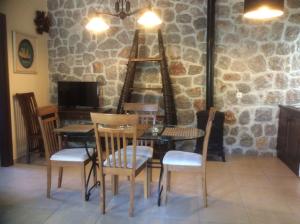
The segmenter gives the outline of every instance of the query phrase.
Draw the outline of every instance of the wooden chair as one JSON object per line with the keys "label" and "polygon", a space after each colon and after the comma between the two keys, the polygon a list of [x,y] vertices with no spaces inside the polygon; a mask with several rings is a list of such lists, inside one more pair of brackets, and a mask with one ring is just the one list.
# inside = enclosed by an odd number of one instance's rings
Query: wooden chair
{"label": "wooden chair", "polygon": [[[96,137],[96,141],[99,163],[99,172],[101,185],[100,196],[101,212],[105,214],[105,175],[111,175],[113,180],[112,190],[114,195],[118,192],[118,176],[126,176],[130,178],[130,199],[129,216],[133,216],[134,204],[135,178],[141,171],[145,170],[144,193],[146,199],[148,196],[149,185],[147,171],[147,158],[142,156],[137,156],[136,152],[138,116],[134,115],[107,114],[95,113],[91,113],[91,116],[94,127]],[[129,139],[132,140],[132,152],[130,155],[127,150],[127,144]],[[105,144],[103,149],[100,140],[103,136]],[[102,157],[105,152],[106,156],[104,163]]]}
{"label": "wooden chair", "polygon": [[[55,128],[59,127],[59,123],[58,112],[57,107],[53,106],[47,106],[49,107],[38,108],[38,117],[40,125],[45,148],[45,151],[47,163],[47,197],[50,198],[51,182],[51,171],[53,166],[59,167],[58,188],[60,188],[62,183],[63,167],[70,166],[77,166],[81,167],[82,196],[85,201],[85,195],[87,187],[86,184],[86,166],[90,161],[85,148],[75,148],[61,149],[61,140],[54,131]],[[94,155],[94,149],[90,148],[88,150],[90,155]]]}
{"label": "wooden chair", "polygon": [[[156,104],[131,103],[130,103],[125,103],[124,106],[124,111],[127,113],[131,113],[138,114],[139,116],[139,124],[145,126],[151,126],[155,125],[156,121],[156,118],[158,110],[158,105]],[[137,144],[138,144],[137,149],[137,155],[140,156],[146,156],[148,159],[148,165],[152,163],[151,162],[153,157],[153,144],[154,144],[152,140],[139,140]],[[152,169],[148,166],[149,168],[148,170],[149,174],[150,182],[152,178]],[[132,150],[129,145],[128,148],[128,152],[133,151]]]}
{"label": "wooden chair", "polygon": [[30,93],[20,93],[16,94],[16,97],[19,103],[24,120],[26,132],[27,142],[27,151],[26,155],[27,159],[27,163],[30,163],[30,154],[35,151],[39,150],[41,157],[44,153],[44,149],[42,137],[38,120],[37,111],[37,103],[33,92],[28,92]]}
{"label": "wooden chair", "polygon": [[209,112],[209,116],[206,128],[205,133],[203,148],[202,155],[195,153],[180,151],[176,151],[174,150],[167,152],[163,159],[163,187],[162,202],[166,204],[167,198],[167,191],[169,190],[170,178],[170,172],[179,172],[200,173],[202,177],[203,197],[204,207],[207,207],[207,200],[206,177],[206,166],[207,152],[209,137],[211,132],[212,122],[213,122],[216,110],[212,107]]}

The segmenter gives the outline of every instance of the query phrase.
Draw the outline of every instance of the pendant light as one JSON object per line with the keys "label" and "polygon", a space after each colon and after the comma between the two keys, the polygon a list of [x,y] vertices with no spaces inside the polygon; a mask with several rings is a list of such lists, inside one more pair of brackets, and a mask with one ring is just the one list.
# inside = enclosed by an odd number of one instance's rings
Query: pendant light
{"label": "pendant light", "polygon": [[137,22],[141,25],[145,27],[146,28],[152,28],[157,26],[161,24],[162,22],[162,20],[150,9],[143,13],[142,15],[138,20]]}
{"label": "pendant light", "polygon": [[94,17],[87,23],[86,28],[88,30],[95,33],[99,33],[105,31],[109,29],[109,25],[105,22],[101,16],[102,15],[106,15],[111,16],[118,17],[123,20],[129,16],[139,13],[144,12],[138,20],[138,23],[146,28],[152,28],[161,24],[162,22],[160,18],[155,14],[151,7],[151,3],[145,10],[145,8],[134,10],[136,11],[131,11],[131,4],[130,0],[116,0],[115,5],[115,13],[105,12],[101,12],[97,11],[95,17]]}
{"label": "pendant light", "polygon": [[89,21],[85,27],[86,27],[86,29],[92,32],[96,33],[100,33],[105,31],[109,29],[109,25],[103,20],[103,18],[98,15],[97,16],[93,18]]}
{"label": "pendant light", "polygon": [[250,19],[268,19],[281,16],[284,12],[284,0],[245,0],[244,3],[244,17]]}

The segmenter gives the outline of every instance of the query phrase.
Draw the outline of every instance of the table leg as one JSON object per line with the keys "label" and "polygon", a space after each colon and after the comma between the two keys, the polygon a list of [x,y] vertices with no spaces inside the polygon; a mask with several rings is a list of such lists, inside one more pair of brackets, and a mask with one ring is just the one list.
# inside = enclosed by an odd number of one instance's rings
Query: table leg
{"label": "table leg", "polygon": [[[88,201],[91,194],[91,192],[95,187],[100,185],[100,181],[97,181],[96,178],[96,170],[98,166],[96,158],[95,152],[94,150],[94,154],[91,156],[88,150],[88,146],[86,141],[85,143],[85,149],[87,154],[92,162],[92,165],[89,171],[88,177],[86,181],[86,186],[87,186],[85,194],[85,200]],[[92,186],[89,188],[88,189],[90,179],[91,177],[92,172],[93,172],[94,182],[93,186]]]}
{"label": "table leg", "polygon": [[161,195],[163,190],[163,186],[161,186],[161,184],[163,173],[163,165],[161,165],[159,178],[158,189],[158,199],[157,203],[159,207],[161,204]]}
{"label": "table leg", "polygon": [[[161,204],[161,196],[163,189],[164,185],[163,187],[162,184],[161,185],[164,170],[163,167],[163,158],[165,154],[162,149],[163,148],[159,147],[159,154],[160,168],[160,172],[158,186],[158,199],[157,203],[159,207]],[[163,142],[159,142],[160,145],[166,145],[166,141],[161,141]],[[169,142],[167,142],[167,150],[169,150]]]}
{"label": "table leg", "polygon": [[161,196],[163,189],[163,187],[168,187],[166,186],[161,186],[162,184],[161,185],[164,170],[163,167],[163,158],[166,152],[167,151],[168,151],[175,148],[174,142],[170,139],[166,141],[165,140],[159,141],[159,144],[163,144],[166,145],[167,149],[168,150],[163,151],[160,146],[159,148],[160,166],[160,171],[158,187],[158,199],[157,203],[159,207],[161,204]]}

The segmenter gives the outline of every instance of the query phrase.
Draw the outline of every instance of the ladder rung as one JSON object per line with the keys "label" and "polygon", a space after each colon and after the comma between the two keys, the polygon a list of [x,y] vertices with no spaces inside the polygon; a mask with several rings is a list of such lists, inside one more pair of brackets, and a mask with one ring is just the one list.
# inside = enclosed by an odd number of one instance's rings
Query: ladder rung
{"label": "ladder rung", "polygon": [[151,87],[134,87],[129,89],[134,90],[151,90],[158,91],[162,91],[162,88],[160,87],[155,87],[157,88]]}
{"label": "ladder rung", "polygon": [[128,60],[131,61],[136,62],[140,62],[155,61],[160,61],[163,59],[160,57],[151,57],[147,58],[132,58]]}

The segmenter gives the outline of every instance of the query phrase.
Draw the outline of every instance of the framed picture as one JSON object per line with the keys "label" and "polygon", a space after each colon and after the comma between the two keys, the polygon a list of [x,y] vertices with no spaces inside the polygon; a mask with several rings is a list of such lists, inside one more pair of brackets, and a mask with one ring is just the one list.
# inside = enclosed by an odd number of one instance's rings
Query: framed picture
{"label": "framed picture", "polygon": [[17,32],[13,31],[13,39],[14,61],[14,72],[16,73],[35,74],[37,71],[36,67],[37,65],[37,57],[36,42],[36,38],[32,36],[24,34]]}

